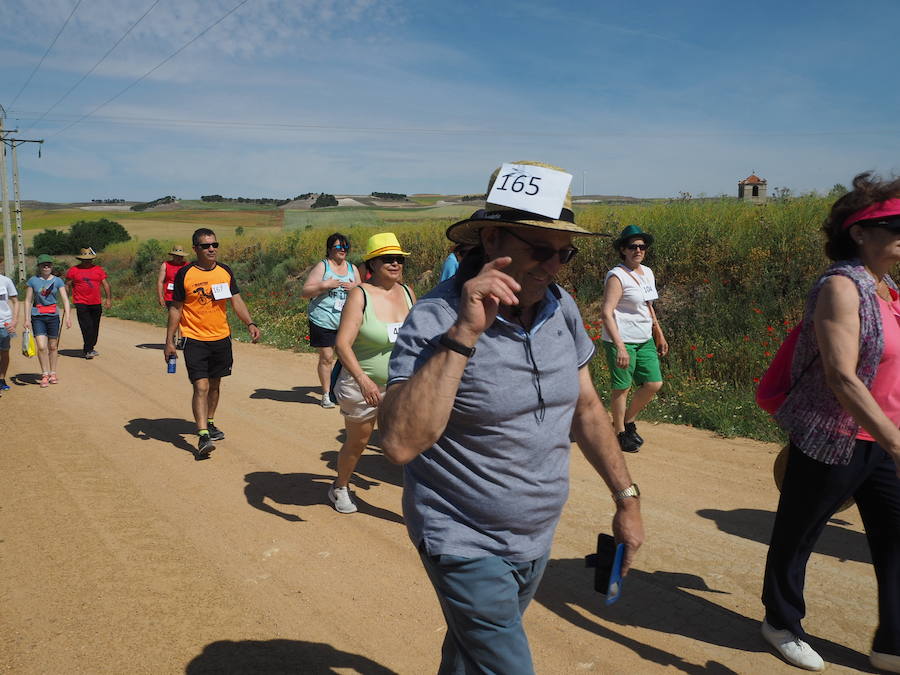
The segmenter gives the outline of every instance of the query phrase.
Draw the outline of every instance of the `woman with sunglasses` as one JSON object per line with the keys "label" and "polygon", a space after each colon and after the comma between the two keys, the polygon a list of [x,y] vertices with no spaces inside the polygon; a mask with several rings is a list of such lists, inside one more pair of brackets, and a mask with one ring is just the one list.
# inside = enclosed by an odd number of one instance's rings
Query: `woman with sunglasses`
{"label": "woman with sunglasses", "polygon": [[39,383],[42,388],[58,383],[57,368],[61,318],[58,303],[62,302],[63,311],[62,318],[67,329],[71,327],[70,308],[64,280],[52,274],[54,262],[50,255],[43,254],[37,257],[38,274],[28,279],[25,304],[25,328],[32,331],[35,339],[38,359],[42,370],[42,375]]}
{"label": "woman with sunglasses", "polygon": [[[652,305],[658,295],[652,270],[642,264],[653,237],[636,225],[628,225],[612,244],[623,261],[606,274],[602,310],[602,339],[611,376],[611,395],[610,408],[614,425],[622,450],[626,452],[638,452],[644,441],[637,433],[635,418],[663,386],[659,358],[668,354],[668,346]],[[627,398],[632,385],[637,386],[629,406]]]}
{"label": "woman with sunglasses", "polygon": [[[900,429],[900,294],[889,273],[900,261],[900,178],[884,183],[867,172],[854,177],[853,190],[836,201],[824,223],[826,255],[834,262],[813,286],[807,298],[799,336],[792,359],[791,390],[774,415],[789,435],[789,454],[766,564],[762,596],[765,612],[761,635],[788,663],[809,670],[824,670],[824,661],[807,642],[801,623],[805,614],[804,589],[806,565],[816,541],[835,512],[849,497],[855,499],[864,525],[878,586],[878,615],[869,662],[878,670],[900,674]],[[834,604],[832,612],[853,611],[854,605]]]}
{"label": "woman with sunglasses", "polygon": [[360,283],[359,270],[347,260],[350,247],[347,237],[339,233],[334,233],[328,237],[326,244],[326,256],[313,267],[302,289],[302,297],[311,299],[309,304],[308,315],[310,333],[310,345],[318,350],[319,357],[317,370],[323,393],[321,402],[322,408],[334,408],[330,395],[331,372],[334,364],[334,346],[342,311],[348,298],[349,291]]}
{"label": "woman with sunglasses", "polygon": [[393,233],[374,234],[368,241],[364,258],[366,268],[371,274],[367,281],[351,291],[342,315],[336,339],[336,349],[342,368],[334,389],[346,424],[346,439],[340,450],[337,463],[337,478],[327,494],[339,513],[352,513],[358,510],[349,493],[349,481],[374,429],[378,407],[384,394],[388,373],[388,363],[398,332],[415,300],[414,294],[402,281],[406,254]]}

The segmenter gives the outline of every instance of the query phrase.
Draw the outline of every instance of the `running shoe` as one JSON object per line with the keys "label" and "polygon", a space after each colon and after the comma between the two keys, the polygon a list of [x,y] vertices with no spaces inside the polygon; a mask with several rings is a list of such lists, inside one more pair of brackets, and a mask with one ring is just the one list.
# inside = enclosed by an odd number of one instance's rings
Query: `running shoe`
{"label": "running shoe", "polygon": [[329,488],[328,495],[329,499],[333,504],[336,511],[346,514],[353,513],[358,510],[356,505],[351,498],[348,487],[339,488],[333,485]]}
{"label": "running shoe", "polygon": [[10,390],[11,387],[8,385],[5,379],[0,379],[0,391],[3,391]]}
{"label": "running shoe", "polygon": [[640,446],[644,444],[644,440],[637,432],[635,422],[625,423],[625,432],[631,434],[638,444]]}
{"label": "running shoe", "polygon": [[207,429],[209,432],[209,436],[212,441],[217,441],[224,440],[225,436],[224,432],[219,429],[212,423],[208,421]]}
{"label": "running shoe", "polygon": [[634,453],[638,452],[640,448],[640,443],[638,443],[634,436],[627,431],[618,432],[617,436],[620,446],[623,452]]}
{"label": "running shoe", "polygon": [[95,350],[91,350],[88,352],[88,356],[91,358],[97,357],[101,354]]}
{"label": "running shoe", "polygon": [[215,444],[208,434],[202,434],[199,439],[198,446],[197,459],[206,459],[215,448]]}
{"label": "running shoe", "polygon": [[90,360],[94,358],[93,353],[89,351],[83,353],[83,358],[87,360]]}
{"label": "running shoe", "polygon": [[335,407],[335,403],[331,399],[328,393],[323,394],[321,401],[321,407],[326,409],[330,409]]}
{"label": "running shoe", "polygon": [[49,375],[48,373],[44,373],[41,378],[39,384],[41,388],[47,388],[49,385]]}
{"label": "running shoe", "polygon": [[56,373],[52,371],[49,375],[49,383],[52,384],[58,384],[58,378]]}

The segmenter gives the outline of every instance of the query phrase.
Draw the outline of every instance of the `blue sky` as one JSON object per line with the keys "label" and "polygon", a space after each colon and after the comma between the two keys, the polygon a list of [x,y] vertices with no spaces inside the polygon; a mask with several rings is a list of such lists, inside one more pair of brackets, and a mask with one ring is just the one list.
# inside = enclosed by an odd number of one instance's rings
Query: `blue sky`
{"label": "blue sky", "polygon": [[[0,102],[7,110],[6,127],[45,141],[41,160],[32,146],[18,149],[24,199],[62,201],[112,197],[143,200],[170,194],[189,199],[204,194],[287,197],[308,191],[363,195],[373,191],[463,193],[483,192],[490,171],[504,161],[535,159],[562,166],[574,174],[573,192],[663,197],[687,191],[697,195],[735,194],[737,182],[754,170],[773,186],[824,191],[861,171],[900,172],[900,90],[897,86],[896,28],[900,23],[900,2],[647,2],[405,2],[401,0],[249,0],[167,62],[159,64],[236,6],[241,0],[82,0],[51,50],[46,51],[79,0],[0,0],[0,15],[9,27],[0,46]],[[54,109],[48,111],[152,7],[109,56]],[[82,121],[71,125],[154,69],[145,78]],[[47,57],[23,89],[45,52]]]}

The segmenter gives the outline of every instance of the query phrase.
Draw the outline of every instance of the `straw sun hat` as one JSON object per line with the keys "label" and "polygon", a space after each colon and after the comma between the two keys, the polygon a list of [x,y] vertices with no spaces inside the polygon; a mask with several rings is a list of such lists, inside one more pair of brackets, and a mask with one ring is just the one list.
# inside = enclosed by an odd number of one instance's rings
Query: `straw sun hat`
{"label": "straw sun hat", "polygon": [[169,253],[169,255],[175,256],[179,256],[183,257],[185,256],[185,252],[184,248],[180,245],[175,245]]}
{"label": "straw sun hat", "polygon": [[[479,230],[484,227],[527,227],[565,232],[580,236],[607,236],[600,233],[592,232],[576,225],[572,208],[571,191],[567,190],[562,210],[557,218],[548,217],[498,204],[486,202],[484,209],[478,209],[468,218],[451,225],[446,232],[446,236],[453,242],[469,245],[476,245],[480,243]],[[558,171],[564,171],[558,167],[534,161],[519,161],[512,164],[535,166]],[[486,193],[489,196],[502,167],[498,167],[490,177]]]}
{"label": "straw sun hat", "polygon": [[80,260],[93,260],[96,256],[96,252],[92,248],[88,247],[89,248],[81,248],[80,253],[74,257]]}
{"label": "straw sun hat", "polygon": [[374,258],[385,255],[395,255],[410,256],[408,252],[403,251],[395,234],[391,232],[386,232],[373,235],[368,239],[366,246],[366,251],[362,259],[366,262]]}

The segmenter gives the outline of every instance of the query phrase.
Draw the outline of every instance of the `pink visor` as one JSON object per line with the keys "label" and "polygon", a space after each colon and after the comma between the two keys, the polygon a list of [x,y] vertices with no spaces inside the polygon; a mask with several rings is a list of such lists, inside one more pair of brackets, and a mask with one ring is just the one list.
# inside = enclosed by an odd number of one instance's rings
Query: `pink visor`
{"label": "pink visor", "polygon": [[847,217],[843,224],[843,230],[848,228],[853,224],[865,220],[894,217],[900,216],[900,199],[896,198],[892,198],[881,202],[878,202],[856,212]]}

